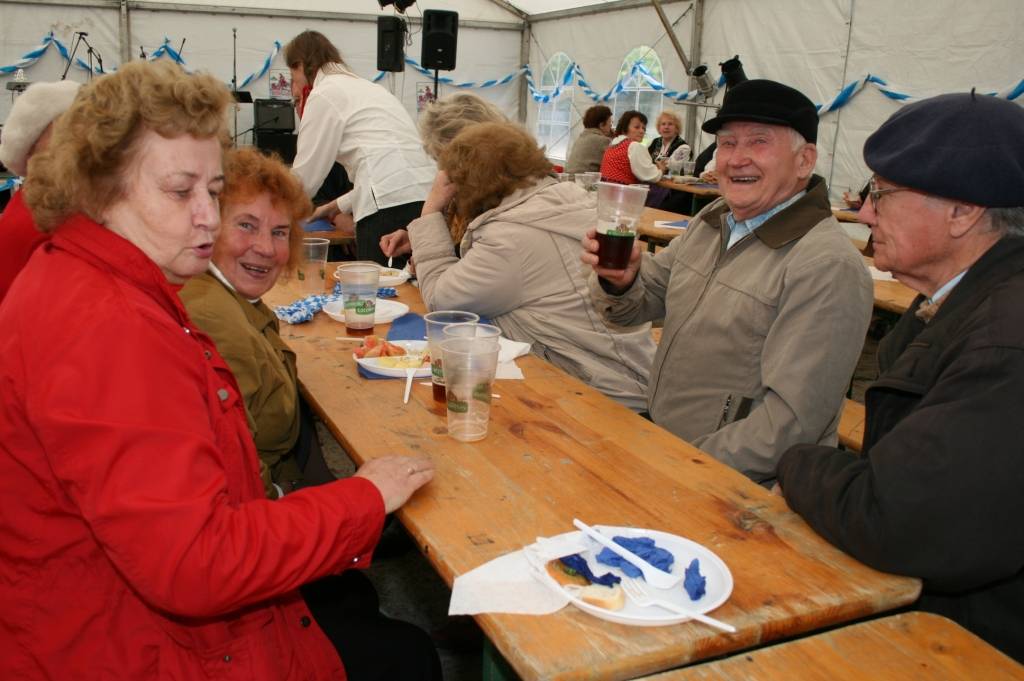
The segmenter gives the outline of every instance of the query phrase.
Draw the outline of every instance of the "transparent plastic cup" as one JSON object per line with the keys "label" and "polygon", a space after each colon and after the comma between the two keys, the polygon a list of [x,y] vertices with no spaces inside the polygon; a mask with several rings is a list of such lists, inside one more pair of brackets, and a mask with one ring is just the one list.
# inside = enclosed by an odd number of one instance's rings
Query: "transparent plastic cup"
{"label": "transparent plastic cup", "polygon": [[303,239],[303,246],[302,257],[297,268],[296,277],[300,282],[302,290],[305,295],[321,294],[325,293],[326,271],[326,265],[330,240],[323,238],[314,238],[308,237]]}
{"label": "transparent plastic cup", "polygon": [[494,338],[476,337],[456,337],[445,340],[441,343],[446,387],[446,398],[448,433],[452,438],[464,442],[478,441],[486,437],[488,428],[493,386],[499,351],[498,344]]}
{"label": "transparent plastic cup", "polygon": [[346,331],[351,335],[368,335],[372,333],[374,326],[376,299],[380,272],[380,268],[374,264],[355,263],[341,266],[337,270],[341,287],[345,312]]}
{"label": "transparent plastic cup", "polygon": [[694,172],[696,165],[696,161],[684,161],[683,166],[684,174],[688,176],[692,176]]}
{"label": "transparent plastic cup", "polygon": [[442,352],[440,343],[444,340],[443,331],[445,327],[455,324],[466,323],[475,323],[479,321],[479,316],[474,313],[462,311],[436,311],[424,315],[430,356],[433,393],[434,400],[443,403],[446,399]]}
{"label": "transparent plastic cup", "polygon": [[597,184],[600,180],[600,172],[587,172],[583,173],[577,173],[575,176],[575,182],[584,189],[589,192],[596,191]]}
{"label": "transparent plastic cup", "polygon": [[599,244],[598,258],[600,267],[612,269],[625,269],[628,264],[636,234],[635,225],[643,210],[649,187],[644,184],[626,185],[600,181],[597,185],[597,240]]}
{"label": "transparent plastic cup", "polygon": [[459,323],[450,325],[443,328],[443,335],[445,340],[452,338],[473,338],[486,339],[498,343],[502,333],[499,327],[493,325],[476,322],[474,323]]}

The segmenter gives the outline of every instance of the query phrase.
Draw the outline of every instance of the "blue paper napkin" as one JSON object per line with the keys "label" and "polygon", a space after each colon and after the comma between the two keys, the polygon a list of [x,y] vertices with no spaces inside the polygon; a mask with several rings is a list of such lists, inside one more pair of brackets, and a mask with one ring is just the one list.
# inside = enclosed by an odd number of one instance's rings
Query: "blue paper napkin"
{"label": "blue paper napkin", "polygon": [[325,232],[334,231],[334,227],[332,223],[322,218],[307,222],[303,227],[304,232]]}

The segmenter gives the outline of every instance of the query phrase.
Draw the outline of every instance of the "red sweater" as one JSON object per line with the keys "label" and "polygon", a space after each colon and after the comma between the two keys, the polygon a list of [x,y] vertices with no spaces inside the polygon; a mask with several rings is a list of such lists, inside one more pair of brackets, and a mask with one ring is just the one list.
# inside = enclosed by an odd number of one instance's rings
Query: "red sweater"
{"label": "red sweater", "polygon": [[265,499],[239,387],[211,340],[193,324],[160,269],[133,244],[87,218],[76,216],[64,223],[26,265],[0,311],[0,451],[0,604],[0,679],[108,678],[185,680],[224,679],[309,681],[345,678],[341,662],[296,589],[303,583],[368,563],[385,518],[381,495],[369,481],[355,477],[300,491],[274,502]]}
{"label": "red sweater", "polygon": [[628,152],[631,142],[628,138],[615,145],[609,146],[604,153],[600,169],[602,180],[622,184],[635,184],[640,182],[632,172]]}
{"label": "red sweater", "polygon": [[49,234],[41,232],[36,228],[33,218],[24,200],[23,191],[19,189],[12,197],[0,217],[0,302],[2,302],[14,279],[23,268],[38,245],[49,239]]}

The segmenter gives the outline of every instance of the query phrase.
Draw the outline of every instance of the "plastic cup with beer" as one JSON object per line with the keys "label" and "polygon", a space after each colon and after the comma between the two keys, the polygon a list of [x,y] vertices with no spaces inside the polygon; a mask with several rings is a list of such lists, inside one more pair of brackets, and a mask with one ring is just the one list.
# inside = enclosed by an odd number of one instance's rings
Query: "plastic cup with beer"
{"label": "plastic cup with beer", "polygon": [[492,396],[492,388],[498,360],[499,346],[494,337],[449,337],[441,343],[445,378],[448,433],[452,438],[464,442],[473,442],[484,438],[487,433]]}
{"label": "plastic cup with beer", "polygon": [[330,242],[329,239],[308,237],[303,239],[303,246],[302,257],[299,263],[296,274],[302,288],[303,293],[307,295],[320,294],[325,293],[326,271],[326,264]]}
{"label": "plastic cup with beer", "polygon": [[341,287],[344,306],[346,331],[351,335],[370,335],[374,327],[376,300],[380,269],[376,264],[354,263],[340,266],[337,271]]}
{"label": "plastic cup with beer", "polygon": [[444,328],[453,324],[468,323],[474,323],[479,321],[479,316],[474,313],[462,311],[435,311],[424,315],[431,363],[431,372],[434,401],[445,403],[445,383],[441,343],[444,339]]}
{"label": "plastic cup with beer", "polygon": [[598,182],[597,213],[598,266],[610,269],[625,269],[628,264],[636,234],[635,225],[643,210],[649,187],[645,184],[626,185],[608,182]]}

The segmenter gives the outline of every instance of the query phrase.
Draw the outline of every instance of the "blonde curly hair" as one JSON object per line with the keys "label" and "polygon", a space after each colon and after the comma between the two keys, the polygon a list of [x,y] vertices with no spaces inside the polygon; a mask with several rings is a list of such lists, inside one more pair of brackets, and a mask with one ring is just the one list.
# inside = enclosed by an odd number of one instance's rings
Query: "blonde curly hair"
{"label": "blonde curly hair", "polygon": [[418,128],[425,152],[435,161],[439,159],[444,148],[467,126],[474,123],[492,122],[497,123],[509,123],[510,121],[494,104],[478,96],[468,93],[456,93],[440,99],[427,106],[421,114],[418,123]]}
{"label": "blonde curly hair", "polygon": [[232,97],[226,87],[211,75],[189,75],[173,63],[133,61],[120,67],[116,73],[98,78],[83,87],[72,105],[56,123],[49,147],[29,160],[30,172],[24,188],[26,201],[39,228],[44,231],[53,231],[68,216],[81,211],[98,222],[107,208],[123,197],[126,185],[124,176],[137,154],[140,138],[148,129],[168,139],[187,134],[199,139],[218,138],[226,148],[228,141],[225,112]]}
{"label": "blonde curly hair", "polygon": [[486,211],[499,205],[504,198],[519,189],[531,186],[551,173],[552,166],[532,135],[520,126],[512,123],[477,123],[464,128],[441,153],[438,164],[457,188],[452,204],[453,219],[450,227],[454,241],[458,243],[464,234],[466,226],[476,217]]}

